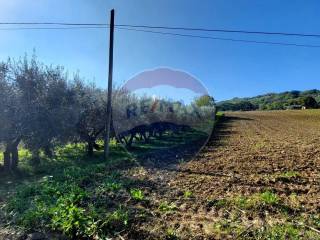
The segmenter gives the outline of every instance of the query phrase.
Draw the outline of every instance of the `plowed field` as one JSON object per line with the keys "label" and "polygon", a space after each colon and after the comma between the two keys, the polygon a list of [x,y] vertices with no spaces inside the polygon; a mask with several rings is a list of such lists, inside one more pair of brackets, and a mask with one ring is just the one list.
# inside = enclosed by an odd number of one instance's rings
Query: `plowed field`
{"label": "plowed field", "polygon": [[151,184],[146,188],[147,196],[151,201],[147,206],[143,206],[151,215],[147,220],[137,225],[131,236],[133,238],[145,236],[146,238],[189,239],[320,239],[320,111],[303,111],[242,112],[226,113],[206,147],[193,160],[165,168],[147,168],[143,167],[131,169],[128,174]]}

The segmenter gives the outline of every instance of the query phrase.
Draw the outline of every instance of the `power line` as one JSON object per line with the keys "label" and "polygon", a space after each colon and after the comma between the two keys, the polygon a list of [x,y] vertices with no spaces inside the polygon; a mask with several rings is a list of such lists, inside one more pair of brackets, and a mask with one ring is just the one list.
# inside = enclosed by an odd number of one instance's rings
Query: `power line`
{"label": "power line", "polygon": [[[210,32],[233,33],[249,34],[272,35],[290,36],[303,37],[320,37],[320,34],[309,34],[301,33],[279,32],[257,31],[240,30],[226,29],[217,29],[201,28],[179,27],[162,26],[140,25],[118,24],[117,27],[131,27],[136,28],[157,29],[172,30],[193,31]],[[108,24],[100,23],[81,23],[61,22],[0,22],[0,25],[50,25],[73,26],[109,26]]]}
{"label": "power line", "polygon": [[297,44],[295,43],[275,42],[265,41],[245,40],[243,39],[225,38],[218,37],[204,36],[198,35],[184,34],[168,32],[158,31],[154,31],[138,29],[131,28],[117,27],[115,28],[119,29],[133,31],[151,33],[157,34],[168,35],[178,36],[185,37],[198,38],[205,39],[218,40],[227,41],[238,42],[249,43],[264,44],[273,45],[290,46],[301,47],[316,48],[320,48],[320,45]]}
{"label": "power line", "polygon": [[144,28],[151,29],[155,29],[176,30],[191,31],[212,32],[232,33],[253,34],[274,35],[290,36],[305,37],[320,37],[320,34],[310,34],[296,33],[280,32],[276,32],[256,31],[238,30],[218,29],[197,28],[177,27],[158,26],[138,25],[126,25],[122,24],[124,25],[117,25],[115,26],[124,27]]}
{"label": "power line", "polygon": [[[168,35],[185,37],[216,40],[236,42],[249,43],[263,44],[270,45],[293,46],[298,47],[319,48],[320,46],[320,45],[299,44],[295,43],[277,42],[265,41],[261,41],[241,39],[229,38],[217,37],[197,35],[187,34],[182,34],[178,33],[161,31],[157,31],[138,29],[133,28],[121,27],[118,25],[117,29],[124,30],[140,32],[151,33],[155,34]],[[105,23],[105,26],[89,25],[80,25],[74,26],[69,24],[68,26],[64,27],[24,27],[4,28],[0,28],[0,32],[2,30],[59,30],[80,29],[105,29],[109,27]]]}
{"label": "power line", "polygon": [[90,26],[76,26],[72,27],[72,26],[70,27],[22,27],[4,28],[0,28],[0,32],[2,30],[35,30],[61,30],[78,29],[104,29],[108,28],[108,27]]}
{"label": "power line", "polygon": [[109,26],[109,24],[97,23],[77,23],[59,22],[0,22],[0,25],[53,25],[70,26]]}

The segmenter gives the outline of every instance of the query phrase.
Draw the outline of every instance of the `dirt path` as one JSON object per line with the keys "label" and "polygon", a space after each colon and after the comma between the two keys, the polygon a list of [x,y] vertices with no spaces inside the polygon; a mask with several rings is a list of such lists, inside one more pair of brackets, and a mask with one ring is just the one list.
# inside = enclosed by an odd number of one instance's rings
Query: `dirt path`
{"label": "dirt path", "polygon": [[[320,111],[276,111],[272,112],[249,112],[227,113],[213,136],[205,148],[191,161],[178,164],[175,170],[137,168],[130,170],[130,175],[153,184],[146,188],[146,197],[152,200],[146,208],[150,210],[146,215],[148,220],[140,224],[132,234],[133,238],[136,234],[151,239],[161,236],[169,238],[177,236],[182,239],[233,239],[243,236],[247,239],[258,229],[267,225],[272,227],[278,224],[285,224],[296,218],[314,226],[314,222],[308,220],[320,211]],[[276,203],[269,202],[260,204],[256,196],[266,191],[274,193],[277,198]],[[245,205],[238,204],[240,198],[245,197],[244,203],[255,201],[251,208]],[[171,206],[173,210],[162,210],[158,207],[164,203]],[[307,234],[305,226],[300,234]]]}

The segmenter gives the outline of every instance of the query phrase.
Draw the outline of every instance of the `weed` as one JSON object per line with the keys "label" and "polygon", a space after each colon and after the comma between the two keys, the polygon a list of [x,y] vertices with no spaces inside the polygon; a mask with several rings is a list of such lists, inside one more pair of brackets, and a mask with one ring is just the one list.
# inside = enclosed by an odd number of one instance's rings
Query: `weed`
{"label": "weed", "polygon": [[178,164],[184,164],[185,163],[185,159],[183,158],[179,158],[178,162],[180,163]]}
{"label": "weed", "polygon": [[109,179],[109,178],[105,180],[102,185],[98,187],[99,192],[114,192],[120,190],[122,188],[122,184],[119,182],[113,179]]}
{"label": "weed", "polygon": [[275,205],[279,203],[279,199],[277,195],[269,191],[266,191],[262,193],[261,192],[260,197],[261,201],[265,204],[270,205]]}
{"label": "weed", "polygon": [[59,230],[63,232],[67,235],[71,237],[81,236],[86,235],[86,229],[90,226],[91,220],[85,213],[85,209],[77,206],[71,199],[61,198],[58,202],[57,206],[52,209],[52,225],[53,229]]}
{"label": "weed", "polygon": [[219,235],[224,234],[229,234],[231,230],[228,222],[224,221],[220,221],[222,222],[218,222],[213,225],[213,229],[215,233]]}
{"label": "weed", "polygon": [[239,196],[234,199],[234,201],[235,205],[241,209],[250,209],[256,205],[257,203],[257,199],[253,196],[254,197],[249,197]]}
{"label": "weed", "polygon": [[166,231],[166,235],[165,239],[168,240],[177,240],[179,239],[177,235],[175,230],[172,228],[168,228]]}
{"label": "weed", "polygon": [[289,182],[293,179],[299,178],[301,176],[298,172],[292,171],[288,171],[283,173],[282,173],[278,175],[277,174],[276,180],[279,181],[285,182]]}
{"label": "weed", "polygon": [[187,198],[191,198],[193,195],[192,191],[186,190],[184,193],[184,197]]}
{"label": "weed", "polygon": [[131,189],[130,192],[131,197],[135,200],[141,201],[145,199],[143,198],[145,198],[142,190],[134,188],[135,189]]}
{"label": "weed", "polygon": [[290,206],[297,208],[301,205],[300,204],[298,197],[296,193],[293,193],[289,195],[289,198]]}
{"label": "weed", "polygon": [[299,229],[295,226],[291,224],[286,223],[284,224],[279,224],[269,227],[268,226],[265,230],[258,232],[257,231],[254,235],[255,239],[259,239],[278,240],[286,240],[284,239],[296,240],[301,239],[299,233],[300,233]]}
{"label": "weed", "polygon": [[213,224],[213,233],[221,238],[223,236],[233,234],[238,234],[243,231],[244,227],[238,224],[240,223],[236,222],[231,222],[226,220],[222,220]]}
{"label": "weed", "polygon": [[259,150],[265,147],[267,145],[263,142],[259,142],[255,144],[254,147],[258,150]]}
{"label": "weed", "polygon": [[280,176],[284,177],[291,178],[299,177],[301,175],[297,172],[293,171],[290,171],[286,172],[280,175]]}
{"label": "weed", "polygon": [[212,199],[214,200],[209,200],[207,203],[207,207],[211,208],[212,207],[218,208],[219,209],[227,206],[228,205],[228,201],[225,199]]}
{"label": "weed", "polygon": [[312,223],[318,228],[320,228],[320,214],[316,214],[318,215],[312,215],[311,218]]}
{"label": "weed", "polygon": [[119,229],[128,225],[129,218],[128,214],[129,213],[120,206],[119,208],[107,216],[107,220],[106,221],[103,225],[107,226],[110,229]]}
{"label": "weed", "polygon": [[177,206],[173,203],[171,203],[169,204],[166,200],[165,202],[161,202],[158,208],[160,211],[164,212],[168,212],[177,210]]}

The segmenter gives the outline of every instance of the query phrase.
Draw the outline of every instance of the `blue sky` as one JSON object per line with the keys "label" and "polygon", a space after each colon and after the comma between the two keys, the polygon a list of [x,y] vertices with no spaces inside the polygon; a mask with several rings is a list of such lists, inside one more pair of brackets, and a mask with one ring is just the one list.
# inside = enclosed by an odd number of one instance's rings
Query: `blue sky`
{"label": "blue sky", "polygon": [[[319,74],[320,58],[320,48],[303,48],[239,43],[189,38],[116,30],[115,35],[114,70],[114,81],[119,85],[134,75],[144,70],[164,66],[187,71],[202,81],[212,95],[218,100],[228,99],[233,97],[252,96],[263,93],[320,88]],[[35,22],[52,22],[107,23],[109,19],[109,10],[113,7],[116,11],[116,24],[180,26],[214,28],[239,29],[257,31],[274,31],[312,33],[320,34],[320,24],[318,20],[320,9],[320,2],[316,0],[236,0],[209,0],[205,1],[169,0],[154,1],[148,0],[103,0],[0,0],[0,22],[20,21]],[[35,48],[39,59],[45,63],[63,65],[71,72],[79,70],[81,75],[96,82],[98,86],[105,87],[107,75],[108,31],[103,29],[59,30],[0,31],[0,59],[4,60],[8,57],[19,57],[26,53],[31,54]],[[320,39],[310,38],[257,36],[234,34],[210,33],[211,36],[268,41],[278,41],[320,45]],[[203,35],[210,35],[207,33],[196,33]]]}

